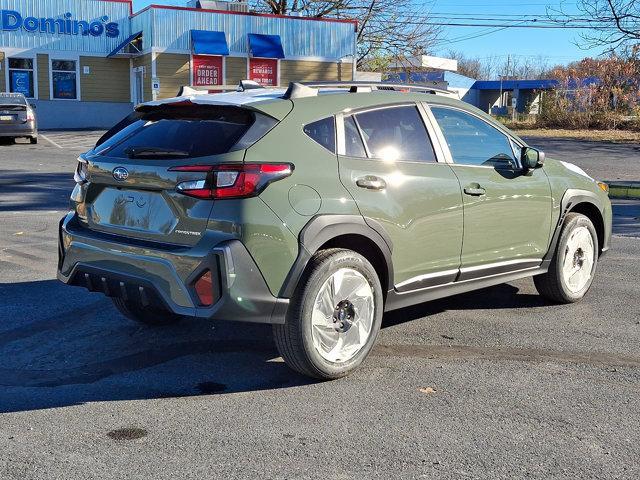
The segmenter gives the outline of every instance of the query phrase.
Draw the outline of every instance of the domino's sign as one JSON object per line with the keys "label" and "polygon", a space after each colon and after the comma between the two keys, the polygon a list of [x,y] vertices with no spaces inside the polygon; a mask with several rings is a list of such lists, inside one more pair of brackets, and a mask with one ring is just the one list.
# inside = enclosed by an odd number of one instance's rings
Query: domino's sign
{"label": "domino's sign", "polygon": [[72,13],[66,13],[60,17],[56,18],[40,18],[32,16],[24,16],[19,12],[11,10],[2,10],[0,17],[0,26],[3,31],[23,31],[34,33],[89,36],[98,37],[105,35],[110,38],[117,38],[120,34],[119,24],[114,22],[109,22],[109,16],[103,16],[95,20],[91,21],[73,19]]}

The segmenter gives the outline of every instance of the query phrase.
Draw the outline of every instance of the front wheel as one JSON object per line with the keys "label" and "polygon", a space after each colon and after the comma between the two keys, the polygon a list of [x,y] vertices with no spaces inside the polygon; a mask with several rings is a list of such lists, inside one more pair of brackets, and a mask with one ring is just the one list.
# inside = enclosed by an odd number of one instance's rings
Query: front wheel
{"label": "front wheel", "polygon": [[534,277],[534,283],[538,292],[544,297],[558,303],[571,303],[576,302],[583,298],[591,286],[596,271],[599,249],[597,233],[590,219],[582,214],[571,212],[566,216],[554,255],[547,273]]}
{"label": "front wheel", "polygon": [[286,363],[294,370],[308,376],[321,379],[334,379],[348,375],[358,367],[368,355],[378,335],[383,315],[383,296],[379,278],[371,263],[363,256],[353,251],[342,249],[331,249],[318,252],[312,258],[292,300],[285,325],[273,325],[274,338],[279,351]]}

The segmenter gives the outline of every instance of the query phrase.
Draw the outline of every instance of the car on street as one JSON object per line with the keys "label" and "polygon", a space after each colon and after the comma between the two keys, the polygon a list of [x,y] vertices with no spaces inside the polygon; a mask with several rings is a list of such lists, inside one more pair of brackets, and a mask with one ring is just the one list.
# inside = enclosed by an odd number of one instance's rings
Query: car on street
{"label": "car on street", "polygon": [[36,144],[38,140],[38,133],[36,116],[34,109],[28,102],[23,93],[0,93],[0,138],[8,138],[10,139],[23,138],[29,139],[31,144]]}
{"label": "car on street", "polygon": [[106,133],[94,148],[78,159],[70,212],[60,221],[58,277],[60,281],[106,294],[126,317],[145,324],[162,325],[192,317],[273,324],[274,341],[286,363],[296,371],[314,378],[331,379],[347,375],[359,366],[373,348],[385,312],[530,276],[540,294],[554,303],[571,303],[582,299],[591,286],[600,256],[610,248],[612,213],[606,187],[573,164],[551,160],[483,112],[434,87],[353,82],[343,83],[291,83],[288,88],[262,88],[243,82],[236,92],[212,94],[185,89],[179,97],[138,105],[135,112]]}

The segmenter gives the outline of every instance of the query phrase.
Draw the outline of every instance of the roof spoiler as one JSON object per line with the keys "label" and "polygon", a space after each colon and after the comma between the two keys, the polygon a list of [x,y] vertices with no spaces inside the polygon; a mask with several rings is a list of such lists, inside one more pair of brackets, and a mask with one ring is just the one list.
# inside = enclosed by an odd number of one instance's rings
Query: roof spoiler
{"label": "roof spoiler", "polygon": [[440,95],[455,95],[455,94],[440,86],[425,84],[406,84],[396,83],[374,82],[355,81],[349,82],[339,82],[330,81],[326,82],[291,82],[283,98],[290,99],[309,97],[318,95],[318,89],[348,89],[349,93],[359,93],[377,91],[387,91],[416,92]]}
{"label": "roof spoiler", "polygon": [[177,96],[187,96],[202,95],[209,94],[212,90],[217,92],[224,91],[224,92],[231,91],[242,92],[255,89],[262,89],[266,88],[254,81],[246,79],[240,81],[238,85],[222,85],[200,86],[190,86],[186,85],[181,87]]}

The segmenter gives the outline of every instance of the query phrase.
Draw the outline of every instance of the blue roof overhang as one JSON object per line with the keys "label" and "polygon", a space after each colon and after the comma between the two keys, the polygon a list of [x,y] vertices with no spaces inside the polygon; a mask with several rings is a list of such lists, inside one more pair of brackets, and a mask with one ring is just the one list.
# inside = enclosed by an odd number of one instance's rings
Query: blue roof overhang
{"label": "blue roof overhang", "polygon": [[276,58],[280,59],[285,57],[280,36],[276,35],[256,34],[251,33],[248,34],[249,46],[250,51],[253,57],[268,58]]}
{"label": "blue roof overhang", "polygon": [[191,30],[192,47],[193,53],[197,54],[214,55],[229,55],[229,48],[227,42],[225,32],[215,31]]}
{"label": "blue roof overhang", "polygon": [[[143,33],[144,32],[140,31],[130,36],[124,41],[115,48],[112,52],[107,55],[107,58],[110,58],[118,54],[131,44],[142,37]],[[141,52],[121,52],[124,53],[131,53],[136,54]]]}

